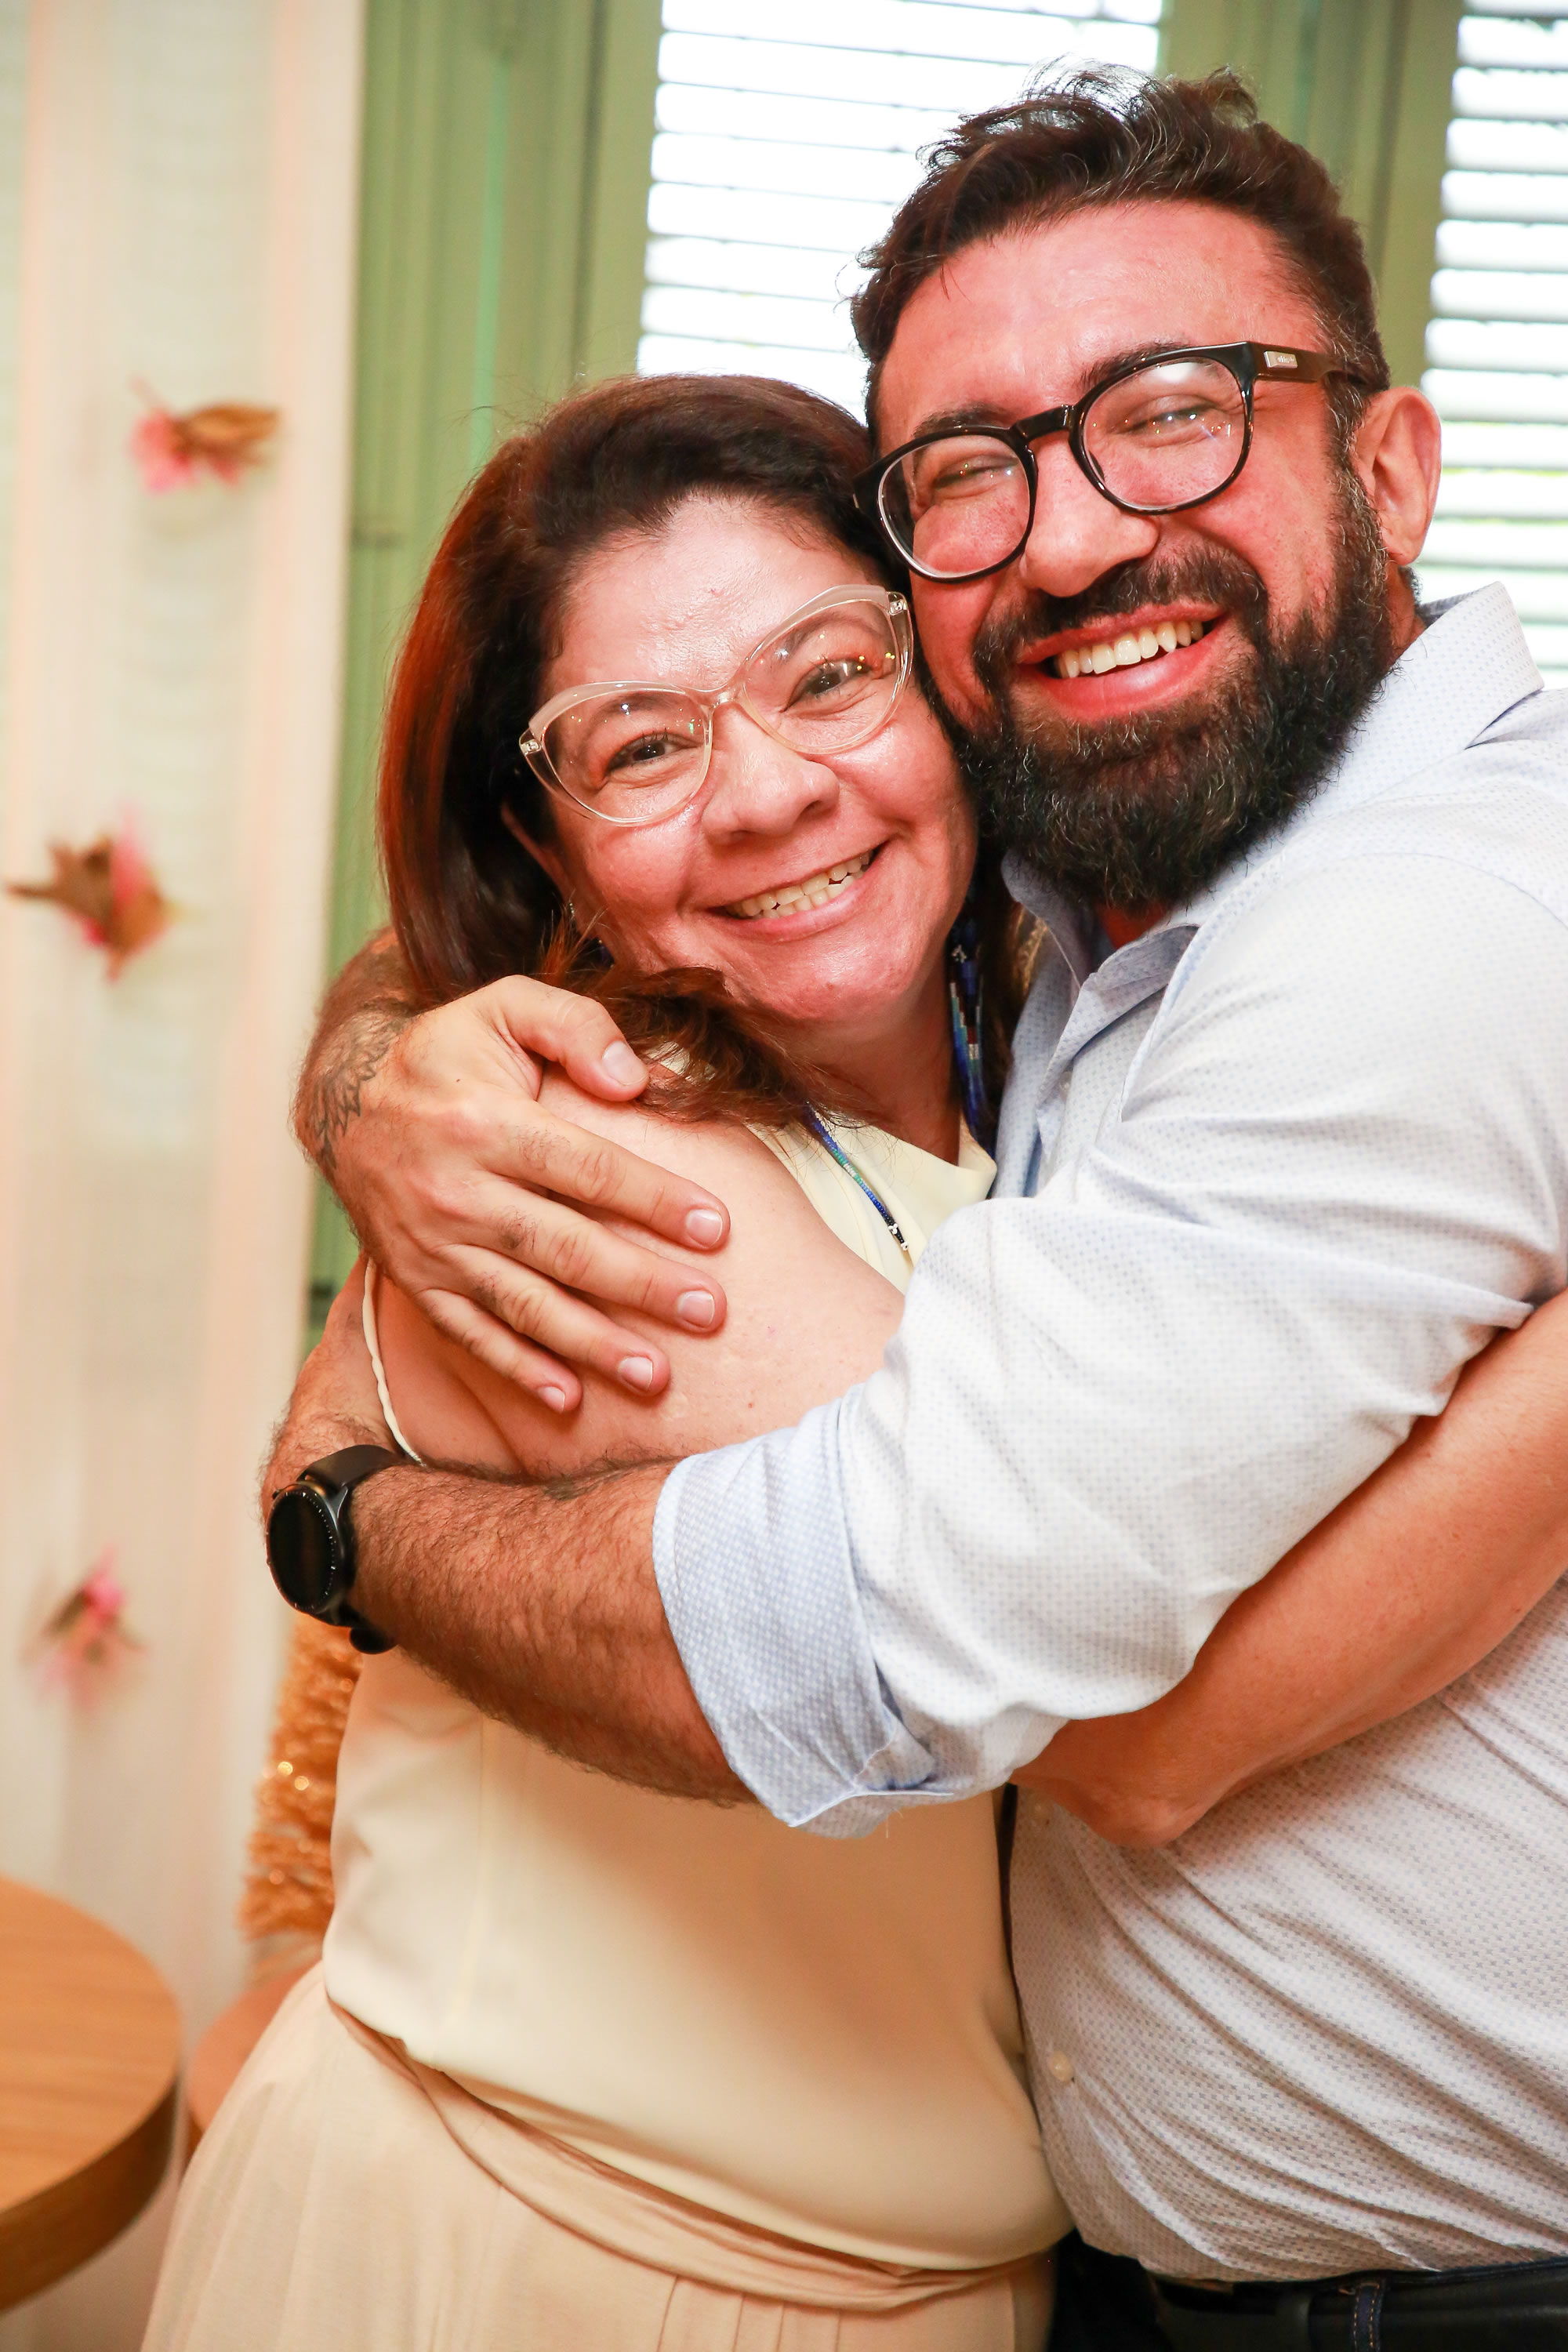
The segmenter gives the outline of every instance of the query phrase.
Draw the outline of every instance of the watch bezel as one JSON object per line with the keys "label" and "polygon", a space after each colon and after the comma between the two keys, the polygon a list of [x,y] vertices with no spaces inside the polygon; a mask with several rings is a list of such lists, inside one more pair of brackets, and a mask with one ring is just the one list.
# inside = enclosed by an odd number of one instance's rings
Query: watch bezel
{"label": "watch bezel", "polygon": [[[319,1618],[330,1617],[352,1589],[353,1574],[340,1517],[341,1504],[307,1474],[278,1492],[268,1515],[267,1553],[273,1580],[286,1601],[303,1613]],[[330,1564],[326,1588],[305,1591],[281,1570],[274,1547],[274,1530],[286,1510],[301,1508],[310,1510],[327,1533]]]}

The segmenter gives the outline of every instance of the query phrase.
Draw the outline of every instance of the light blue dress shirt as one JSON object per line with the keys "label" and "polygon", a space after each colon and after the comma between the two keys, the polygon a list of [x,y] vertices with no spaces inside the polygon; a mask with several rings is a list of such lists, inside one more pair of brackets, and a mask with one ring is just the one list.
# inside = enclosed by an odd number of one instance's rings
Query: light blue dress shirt
{"label": "light blue dress shirt", "polygon": [[[1505,592],[1494,586],[1446,609],[1396,665],[1325,784],[1287,827],[1150,934],[1098,963],[1082,924],[1026,875],[1015,884],[1057,937],[1019,1027],[994,1200],[952,1218],[926,1252],[881,1371],[795,1429],[682,1464],[663,1490],[654,1542],[664,1603],[699,1698],[734,1767],[775,1814],[835,1833],[864,1830],[893,1805],[946,1800],[998,1782],[1067,1720],[1138,1707],[1178,1681],[1225,1609],[1447,1399],[1466,1360],[1563,1285],[1568,1209],[1568,697],[1543,694]],[[1015,1947],[1047,2156],[1086,2234],[1170,2273],[1226,2277],[1319,2274],[1373,2263],[1447,2265],[1568,2247],[1568,1616],[1557,1593],[1474,1676],[1401,1721],[1231,1803],[1165,1853],[1122,1854],[1039,1801],[1024,1801],[1014,1866]]]}

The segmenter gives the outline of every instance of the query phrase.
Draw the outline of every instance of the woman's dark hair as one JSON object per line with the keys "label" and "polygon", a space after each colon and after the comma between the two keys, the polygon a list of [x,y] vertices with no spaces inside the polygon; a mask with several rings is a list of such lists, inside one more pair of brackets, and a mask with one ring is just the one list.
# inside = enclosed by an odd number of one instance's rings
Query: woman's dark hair
{"label": "woman's dark hair", "polygon": [[[1390,377],[1376,322],[1374,289],[1362,238],[1321,161],[1263,121],[1246,85],[1227,70],[1197,81],[1157,79],[1111,68],[1084,68],[1055,84],[1038,85],[1019,100],[970,117],[930,150],[925,176],[865,259],[872,273],[851,306],[855,331],[871,369],[868,411],[875,429],[880,377],[902,310],[921,284],[963,247],[1087,208],[1152,200],[1205,202],[1241,213],[1268,230],[1319,316],[1328,348],[1372,388],[1386,387]],[[1365,393],[1335,381],[1329,395],[1342,435],[1348,433]]]}
{"label": "woman's dark hair", "polygon": [[[555,979],[602,998],[637,1045],[676,1045],[701,1082],[668,1091],[670,1108],[702,1117],[727,1110],[752,1118],[795,1118],[807,1096],[827,1107],[817,1074],[802,1071],[764,1014],[728,1006],[716,974],[649,976],[598,968],[569,937],[559,892],[506,822],[546,840],[553,831],[547,798],[518,750],[561,637],[566,601],[585,558],[618,534],[656,531],[691,496],[722,497],[781,514],[889,572],[887,552],[854,503],[853,479],[868,457],[865,429],[847,413],[803,389],[768,379],[664,376],[606,382],[563,401],[499,450],[463,497],[431,566],[397,662],[388,706],[380,773],[377,826],[392,920],[418,1003],[433,1005],[519,971]],[[993,853],[976,877],[988,966],[988,1084],[998,1093],[1016,999],[1008,907]]]}

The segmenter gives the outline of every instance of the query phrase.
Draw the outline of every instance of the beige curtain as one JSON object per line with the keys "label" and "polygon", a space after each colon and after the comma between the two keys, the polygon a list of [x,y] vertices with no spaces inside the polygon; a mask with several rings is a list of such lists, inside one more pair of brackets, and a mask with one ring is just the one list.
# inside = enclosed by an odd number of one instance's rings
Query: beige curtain
{"label": "beige curtain", "polygon": [[[41,873],[50,838],[80,843],[133,814],[180,919],[118,982],[52,909],[0,900],[0,1869],[75,1899],[139,1942],[171,1978],[194,2037],[239,1986],[242,1958],[233,1923],[251,1784],[262,1755],[283,1614],[268,1585],[251,1501],[258,1463],[291,1379],[301,1327],[309,1194],[283,1117],[321,970],[338,711],[347,520],[362,0],[0,0],[0,873]],[[126,454],[141,379],[176,409],[223,397],[279,404],[285,417],[274,463],[251,481],[149,496]],[[142,1655],[92,1709],[39,1692],[20,1661],[28,1633],[107,1544],[116,1547]],[[158,2221],[0,2329],[0,2346],[114,2352],[137,2341]]]}

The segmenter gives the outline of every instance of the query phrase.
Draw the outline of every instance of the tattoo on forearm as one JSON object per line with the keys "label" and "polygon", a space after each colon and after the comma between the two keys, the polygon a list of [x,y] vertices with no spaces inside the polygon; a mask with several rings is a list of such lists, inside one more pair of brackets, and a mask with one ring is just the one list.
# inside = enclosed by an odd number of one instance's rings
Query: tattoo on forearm
{"label": "tattoo on forearm", "polygon": [[339,1036],[337,1055],[316,1069],[309,1108],[308,1149],[329,1183],[335,1178],[338,1145],[363,1109],[363,1093],[407,1023],[407,1015],[376,1011],[360,1013]]}
{"label": "tattoo on forearm", "polygon": [[301,1076],[294,1109],[294,1128],[298,1139],[330,1184],[336,1185],[339,1144],[361,1114],[366,1091],[394,1045],[415,1016],[405,965],[395,942],[387,935],[370,943],[341,973],[325,999]]}

